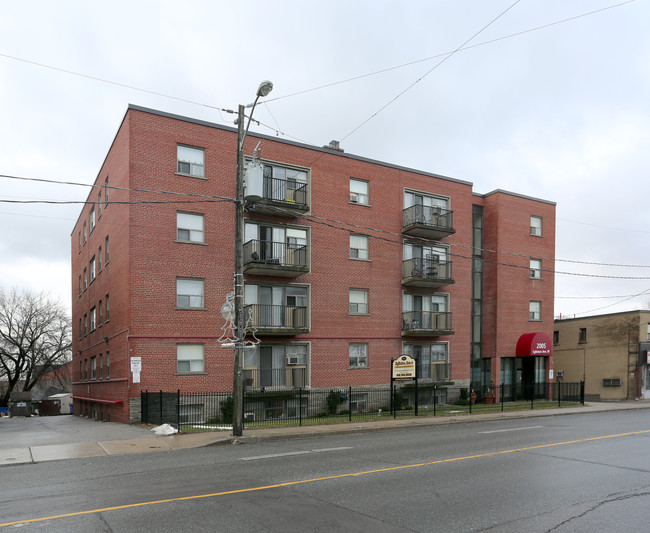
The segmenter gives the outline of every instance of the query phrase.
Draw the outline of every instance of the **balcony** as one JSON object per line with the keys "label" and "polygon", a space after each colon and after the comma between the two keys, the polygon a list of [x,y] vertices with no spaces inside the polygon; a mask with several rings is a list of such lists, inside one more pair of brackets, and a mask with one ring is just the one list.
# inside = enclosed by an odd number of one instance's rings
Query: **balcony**
{"label": "balcony", "polygon": [[253,203],[249,204],[249,211],[253,213],[260,213],[281,216],[285,216],[297,217],[309,211],[307,188],[307,184],[293,180],[289,180],[267,177],[263,177],[263,197],[259,200]]}
{"label": "balcony", "polygon": [[308,332],[308,308],[302,306],[251,304],[244,307],[246,317],[251,309],[255,328],[258,334],[265,335],[295,335]]}
{"label": "balcony", "polygon": [[288,365],[284,368],[276,369],[261,369],[257,368],[249,369],[244,369],[244,385],[246,390],[257,389],[263,389],[267,390],[280,389],[303,388],[309,385],[309,378],[308,369],[304,366],[294,366]]}
{"label": "balcony", "polygon": [[431,206],[415,205],[403,210],[403,226],[402,233],[406,235],[420,237],[430,239],[441,239],[450,235],[456,232],[452,225],[453,211],[443,209],[437,206]]}
{"label": "balcony", "polygon": [[244,272],[251,274],[287,277],[296,277],[304,273],[309,272],[307,246],[303,245],[255,240],[244,243]]}
{"label": "balcony", "polygon": [[453,334],[454,332],[451,328],[451,312],[418,311],[402,312],[402,335],[407,336],[436,336]]}
{"label": "balcony", "polygon": [[430,363],[420,364],[418,369],[419,371],[419,379],[425,381],[430,381],[434,382],[439,381],[450,381],[451,371],[451,363],[441,362],[432,362]]}
{"label": "balcony", "polygon": [[428,287],[435,288],[455,283],[451,276],[451,261],[440,260],[436,255],[428,258],[415,258],[403,261],[402,284],[410,286]]}

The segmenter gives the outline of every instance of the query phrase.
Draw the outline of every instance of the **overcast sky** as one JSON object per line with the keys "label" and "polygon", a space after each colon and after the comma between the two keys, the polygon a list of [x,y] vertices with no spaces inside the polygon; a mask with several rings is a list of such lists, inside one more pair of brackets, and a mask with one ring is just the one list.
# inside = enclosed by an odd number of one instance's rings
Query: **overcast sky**
{"label": "overcast sky", "polygon": [[[272,128],[253,125],[251,130],[319,146],[338,139],[346,152],[472,182],[478,194],[502,189],[557,202],[555,315],[596,314],[650,308],[650,93],[650,0],[457,0],[199,1],[58,1],[0,0],[0,175],[93,184],[129,103],[232,126],[232,116],[218,110],[252,102],[260,80],[273,80],[274,90],[255,111],[255,117]],[[70,234],[82,206],[20,203],[33,200],[85,201],[88,187],[32,182],[0,177],[0,287],[47,291],[67,306],[71,305]]]}

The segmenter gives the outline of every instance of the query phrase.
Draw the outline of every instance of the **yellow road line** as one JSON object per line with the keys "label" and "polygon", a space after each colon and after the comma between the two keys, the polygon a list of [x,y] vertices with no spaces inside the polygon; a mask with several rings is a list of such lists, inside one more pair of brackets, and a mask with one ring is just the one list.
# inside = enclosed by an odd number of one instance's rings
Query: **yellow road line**
{"label": "yellow road line", "polygon": [[166,503],[200,499],[259,491],[329,480],[366,475],[399,470],[467,460],[546,448],[621,437],[650,433],[650,429],[645,430],[559,442],[498,451],[466,456],[384,468],[359,472],[335,475],[288,482],[271,485],[206,494],[172,498],[96,509],[17,521],[0,524],[1,527],[65,518],[80,516],[97,513],[159,504]]}

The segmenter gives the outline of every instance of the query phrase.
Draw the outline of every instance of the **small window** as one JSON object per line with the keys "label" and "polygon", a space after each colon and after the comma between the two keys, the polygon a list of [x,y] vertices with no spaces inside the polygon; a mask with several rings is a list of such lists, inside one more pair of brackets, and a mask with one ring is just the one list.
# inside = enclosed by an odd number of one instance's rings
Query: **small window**
{"label": "small window", "polygon": [[101,353],[99,356],[99,364],[98,379],[102,379],[103,377],[103,357]]}
{"label": "small window", "polygon": [[365,205],[369,205],[368,182],[361,180],[350,178],[350,202]]}
{"label": "small window", "polygon": [[204,177],[204,150],[202,149],[179,145],[177,147],[177,172],[181,174],[197,177]]}
{"label": "small window", "polygon": [[579,328],[579,338],[578,342],[581,343],[586,343],[587,341],[587,329],[585,328]]}
{"label": "small window", "polygon": [[88,285],[88,275],[87,268],[84,268],[83,275],[83,287],[84,291],[87,289]]}
{"label": "small window", "polygon": [[106,322],[108,322],[110,317],[109,316],[110,312],[109,303],[109,294],[106,294],[105,299],[105,308]]}
{"label": "small window", "polygon": [[177,240],[185,242],[204,243],[204,215],[188,213],[177,212]]}
{"label": "small window", "polygon": [[81,297],[83,290],[82,277],[80,274],[79,279],[79,297]]}
{"label": "small window", "polygon": [[181,373],[204,372],[204,345],[200,344],[177,344],[177,372]]}
{"label": "small window", "polygon": [[78,235],[79,237],[79,248],[78,252],[80,253],[82,248],[82,234],[80,230]]}
{"label": "small window", "polygon": [[535,236],[542,237],[542,218],[537,216],[530,216],[530,235]]}
{"label": "small window", "polygon": [[100,328],[103,322],[103,304],[102,300],[99,300],[98,305],[98,325]]}
{"label": "small window", "polygon": [[101,245],[98,249],[98,263],[97,261],[98,268],[98,272],[101,272],[102,270],[102,248]]}
{"label": "small window", "polygon": [[604,379],[603,380],[603,387],[620,387],[621,385],[621,379],[619,378],[606,378]]}
{"label": "small window", "polygon": [[530,278],[533,279],[541,279],[542,275],[541,264],[541,260],[534,259],[530,259]]}
{"label": "small window", "polygon": [[104,201],[104,207],[107,207],[109,203],[109,187],[108,182],[109,184],[109,179],[110,178],[106,177],[105,182]]}
{"label": "small window", "polygon": [[90,358],[91,379],[93,380],[97,379],[97,361],[95,356],[94,356]]}
{"label": "small window", "polygon": [[111,378],[110,377],[110,353],[107,351],[105,355],[106,370],[105,377],[107,379]]}
{"label": "small window", "polygon": [[102,212],[102,196],[101,189],[98,193],[98,200],[97,204],[98,212],[97,217],[98,219],[101,218]]}
{"label": "small window", "polygon": [[109,262],[109,238],[110,237],[106,236],[105,241],[105,264],[107,265]]}
{"label": "small window", "polygon": [[87,241],[88,234],[87,231],[87,224],[84,220],[83,229],[83,243],[85,244]]}
{"label": "small window", "polygon": [[368,260],[368,236],[362,235],[350,235],[350,259],[359,259]]}
{"label": "small window", "polygon": [[177,308],[204,308],[204,281],[200,279],[177,278]]}
{"label": "small window", "polygon": [[364,289],[350,289],[349,294],[349,314],[368,314],[368,290]]}
{"label": "small window", "polygon": [[537,301],[529,301],[529,321],[541,321],[541,302]]}
{"label": "small window", "polygon": [[95,227],[96,222],[95,217],[95,208],[96,207],[92,206],[89,213],[89,223],[90,233],[92,233]]}
{"label": "small window", "polygon": [[83,328],[84,336],[86,336],[88,332],[88,318],[87,314],[84,314],[84,323]]}
{"label": "small window", "polygon": [[553,336],[553,342],[555,345],[559,344],[559,331],[554,331]]}
{"label": "small window", "polygon": [[96,328],[96,309],[94,306],[90,311],[90,331],[93,332]]}
{"label": "small window", "polygon": [[368,367],[368,343],[349,343],[349,368],[357,368]]}
{"label": "small window", "polygon": [[90,261],[89,265],[90,279],[90,283],[91,283],[95,280],[96,274],[96,261],[95,256],[93,256]]}

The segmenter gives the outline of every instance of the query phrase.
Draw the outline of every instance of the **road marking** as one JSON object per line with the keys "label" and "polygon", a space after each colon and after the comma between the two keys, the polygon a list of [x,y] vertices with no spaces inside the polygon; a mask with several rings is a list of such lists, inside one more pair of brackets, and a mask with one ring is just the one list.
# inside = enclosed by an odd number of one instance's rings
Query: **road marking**
{"label": "road marking", "polygon": [[477,433],[483,434],[487,434],[504,432],[517,431],[532,429],[542,428],[545,426],[531,426],[527,427],[523,427],[506,429],[499,430],[485,431],[479,432]]}
{"label": "road marking", "polygon": [[226,491],[214,493],[172,498],[89,510],[4,523],[0,523],[0,527],[4,527],[86,515],[104,512],[175,502],[188,501],[237,494],[242,494],[318,482],[402,470],[407,469],[481,458],[566,445],[582,443],[607,439],[646,434],[650,433],[650,429],[625,433],[608,435],[540,445],[483,453],[479,454],[398,466],[389,467],[373,470],[342,474],[287,482],[271,485]]}
{"label": "road marking", "polygon": [[289,456],[304,455],[314,453],[319,453],[352,449],[352,447],[339,447],[335,448],[331,448],[310,450],[298,451],[264,455],[256,456],[244,457],[238,459],[240,460],[247,461],[263,459],[282,457]]}

